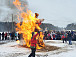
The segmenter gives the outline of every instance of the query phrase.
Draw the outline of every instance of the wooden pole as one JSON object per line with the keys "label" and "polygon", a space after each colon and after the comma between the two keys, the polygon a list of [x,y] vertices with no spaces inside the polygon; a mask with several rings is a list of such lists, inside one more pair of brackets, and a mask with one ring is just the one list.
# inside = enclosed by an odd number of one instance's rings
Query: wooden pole
{"label": "wooden pole", "polygon": [[13,13],[12,15],[12,33],[13,31]]}

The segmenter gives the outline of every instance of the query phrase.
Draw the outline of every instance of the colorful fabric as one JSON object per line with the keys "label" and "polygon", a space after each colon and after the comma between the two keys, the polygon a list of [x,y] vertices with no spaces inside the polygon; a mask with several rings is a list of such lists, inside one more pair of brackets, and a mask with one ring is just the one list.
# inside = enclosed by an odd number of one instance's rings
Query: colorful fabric
{"label": "colorful fabric", "polygon": [[32,37],[31,40],[31,48],[36,48],[36,44],[37,42],[36,37],[38,34],[38,33]]}

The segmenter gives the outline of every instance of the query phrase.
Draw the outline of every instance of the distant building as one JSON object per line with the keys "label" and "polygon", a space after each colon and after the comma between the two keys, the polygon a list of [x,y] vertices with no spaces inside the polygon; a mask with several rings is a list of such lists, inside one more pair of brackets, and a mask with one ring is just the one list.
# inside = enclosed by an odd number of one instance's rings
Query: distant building
{"label": "distant building", "polygon": [[[13,21],[13,23],[11,22],[0,22],[0,32],[10,32],[15,31],[15,26]],[[13,24],[13,25],[12,26],[12,24]]]}

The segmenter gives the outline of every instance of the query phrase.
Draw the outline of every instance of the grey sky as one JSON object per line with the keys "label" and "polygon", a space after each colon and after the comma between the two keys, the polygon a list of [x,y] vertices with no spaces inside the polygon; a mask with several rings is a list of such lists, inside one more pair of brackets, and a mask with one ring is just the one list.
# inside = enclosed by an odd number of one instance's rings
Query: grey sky
{"label": "grey sky", "polygon": [[76,20],[76,0],[26,0],[28,1],[29,9],[33,11],[32,12],[36,13],[35,12],[39,13],[39,18],[44,18],[45,19],[44,23],[51,23],[56,26],[62,27],[66,27],[67,24],[74,22],[75,24]]}

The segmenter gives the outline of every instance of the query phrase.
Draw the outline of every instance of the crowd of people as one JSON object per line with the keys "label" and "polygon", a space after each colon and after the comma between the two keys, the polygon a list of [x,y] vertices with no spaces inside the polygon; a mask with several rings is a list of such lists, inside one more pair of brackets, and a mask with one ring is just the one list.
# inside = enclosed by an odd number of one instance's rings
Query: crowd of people
{"label": "crowd of people", "polygon": [[[72,40],[76,41],[76,31],[64,31],[66,32],[62,31],[45,31],[44,33],[43,31],[44,37],[43,39],[46,40],[63,40],[63,44],[65,41],[67,43],[68,40],[70,45],[73,43],[71,42]],[[16,32],[6,33],[8,32],[0,32],[0,41],[5,40],[20,40],[21,38],[21,34],[20,34]]]}
{"label": "crowd of people", "polygon": [[44,38],[42,39],[47,40],[63,40],[63,44],[65,40],[65,42],[69,41],[69,44],[72,45],[72,42],[70,41],[75,40],[76,42],[76,32],[74,31],[64,31],[66,32],[62,31],[45,31],[44,34]]}
{"label": "crowd of people", "polygon": [[9,32],[0,32],[0,41],[5,40],[20,40],[20,38],[21,38],[19,33],[15,32],[7,33]]}

